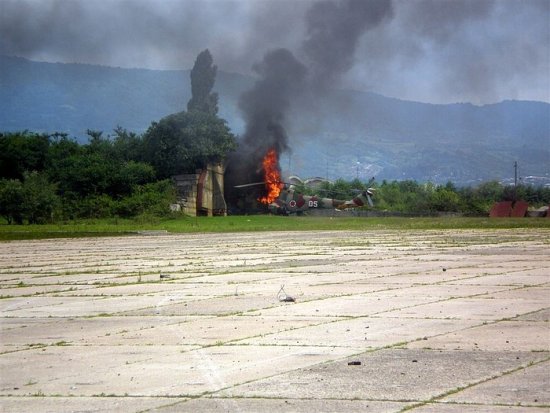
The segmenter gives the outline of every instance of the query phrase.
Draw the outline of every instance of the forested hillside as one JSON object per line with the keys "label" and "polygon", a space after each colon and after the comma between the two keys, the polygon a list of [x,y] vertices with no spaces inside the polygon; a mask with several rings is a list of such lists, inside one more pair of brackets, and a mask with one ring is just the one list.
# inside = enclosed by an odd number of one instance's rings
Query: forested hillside
{"label": "forested hillside", "polygon": [[[436,105],[404,101],[359,91],[336,91],[324,101],[306,102],[292,107],[289,132],[292,152],[282,156],[282,168],[304,177],[314,176],[368,179],[376,173],[378,179],[410,179],[443,183],[450,180],[458,184],[479,182],[483,180],[512,178],[514,161],[519,163],[520,177],[537,176],[550,178],[550,104],[539,102],[507,101],[492,105],[476,106],[469,104]],[[190,96],[189,71],[158,71],[138,69],[126,69],[77,64],[37,63],[19,58],[0,56],[0,131],[65,132],[83,142],[87,142],[86,130],[103,131],[107,136],[118,126],[139,134],[144,133],[152,122],[184,109]],[[240,94],[253,84],[254,78],[218,71],[215,89],[219,95],[220,117],[227,120],[234,133],[238,134],[244,129],[237,102]]]}

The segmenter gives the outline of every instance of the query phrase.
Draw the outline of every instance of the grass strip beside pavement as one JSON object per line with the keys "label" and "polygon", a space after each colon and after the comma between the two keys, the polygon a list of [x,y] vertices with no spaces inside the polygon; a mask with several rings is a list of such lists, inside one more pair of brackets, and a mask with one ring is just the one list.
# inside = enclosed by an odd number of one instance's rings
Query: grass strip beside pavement
{"label": "grass strip beside pavement", "polygon": [[376,230],[484,229],[550,228],[550,218],[506,218],[424,217],[420,218],[398,217],[330,217],[292,216],[288,217],[263,215],[249,216],[203,217],[184,217],[175,219],[140,221],[107,219],[82,221],[59,224],[33,225],[0,225],[0,241],[36,239],[108,236],[119,236],[139,233],[143,231],[164,231],[170,233],[213,233],[236,232],[287,231],[329,230],[369,231]]}

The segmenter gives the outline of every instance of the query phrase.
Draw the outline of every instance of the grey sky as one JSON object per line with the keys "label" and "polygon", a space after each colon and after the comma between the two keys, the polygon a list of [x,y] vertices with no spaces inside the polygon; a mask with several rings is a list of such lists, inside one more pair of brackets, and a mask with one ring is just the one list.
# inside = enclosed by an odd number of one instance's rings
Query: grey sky
{"label": "grey sky", "polygon": [[[315,0],[0,0],[0,54],[19,56],[41,61],[90,63],[112,66],[163,69],[190,69],[198,53],[208,47],[220,70],[252,74],[252,68],[270,49],[285,48],[293,52],[301,62],[309,57],[303,50],[310,34],[305,31]],[[377,17],[378,0],[364,0],[370,2],[373,16],[377,23],[360,35],[353,56],[346,56],[346,71],[338,76],[339,86],[371,91],[398,98],[437,103],[459,102],[490,103],[506,99],[538,100],[550,102],[550,0],[396,0]],[[333,15],[326,3],[327,14]],[[318,72],[323,76],[324,67]]]}

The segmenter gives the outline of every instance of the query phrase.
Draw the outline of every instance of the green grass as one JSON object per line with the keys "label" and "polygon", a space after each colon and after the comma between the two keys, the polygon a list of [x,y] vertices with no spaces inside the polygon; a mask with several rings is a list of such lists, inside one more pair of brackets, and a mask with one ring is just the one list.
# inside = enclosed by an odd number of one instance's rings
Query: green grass
{"label": "green grass", "polygon": [[40,239],[70,237],[88,237],[129,235],[144,231],[167,231],[171,233],[217,233],[240,232],[278,231],[337,230],[357,230],[361,231],[384,230],[472,229],[550,228],[550,218],[469,218],[459,217],[445,218],[365,217],[310,217],[254,215],[254,216],[205,217],[158,220],[150,223],[127,220],[94,220],[63,224],[35,225],[0,225],[0,241],[30,239]]}

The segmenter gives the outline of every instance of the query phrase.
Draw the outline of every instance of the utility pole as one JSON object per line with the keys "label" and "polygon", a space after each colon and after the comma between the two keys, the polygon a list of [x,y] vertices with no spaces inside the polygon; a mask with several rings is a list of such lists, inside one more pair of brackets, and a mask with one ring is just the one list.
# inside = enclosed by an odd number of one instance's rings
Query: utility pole
{"label": "utility pole", "polygon": [[518,169],[518,164],[516,160],[514,163],[514,186],[513,197],[514,197],[513,201],[516,202],[517,200],[517,187]]}

